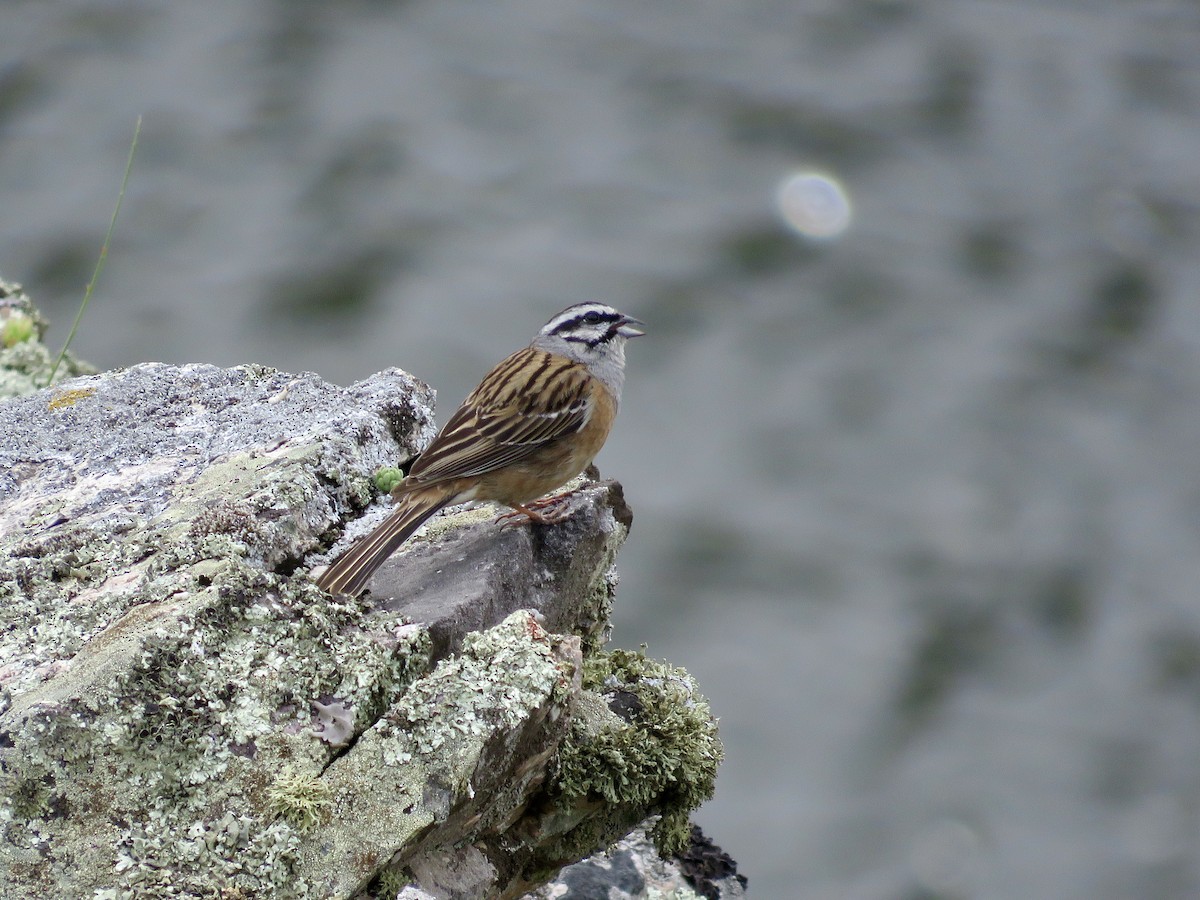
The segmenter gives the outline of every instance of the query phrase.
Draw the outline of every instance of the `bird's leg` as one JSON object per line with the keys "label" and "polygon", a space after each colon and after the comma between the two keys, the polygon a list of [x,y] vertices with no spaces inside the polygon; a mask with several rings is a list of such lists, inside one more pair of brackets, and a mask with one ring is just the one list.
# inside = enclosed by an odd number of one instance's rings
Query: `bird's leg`
{"label": "bird's leg", "polygon": [[569,517],[571,510],[569,501],[573,492],[568,491],[533,501],[527,504],[515,506],[511,511],[499,515],[495,521],[503,527],[519,527],[528,523],[547,524],[555,524]]}

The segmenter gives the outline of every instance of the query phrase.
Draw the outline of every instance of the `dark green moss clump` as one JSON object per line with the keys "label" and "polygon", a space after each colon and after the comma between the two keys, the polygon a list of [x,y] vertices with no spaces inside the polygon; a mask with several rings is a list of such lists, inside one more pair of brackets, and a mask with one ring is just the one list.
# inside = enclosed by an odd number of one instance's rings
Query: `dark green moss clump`
{"label": "dark green moss clump", "polygon": [[690,812],[712,797],[717,769],[723,755],[716,721],[688,672],[648,658],[641,652],[615,650],[596,653],[584,662],[583,687],[601,697],[612,715],[599,727],[594,717],[578,716],[561,750],[556,775],[556,788],[564,805],[599,799],[616,809],[642,808],[662,816],[650,835],[661,855],[670,856],[687,847]]}

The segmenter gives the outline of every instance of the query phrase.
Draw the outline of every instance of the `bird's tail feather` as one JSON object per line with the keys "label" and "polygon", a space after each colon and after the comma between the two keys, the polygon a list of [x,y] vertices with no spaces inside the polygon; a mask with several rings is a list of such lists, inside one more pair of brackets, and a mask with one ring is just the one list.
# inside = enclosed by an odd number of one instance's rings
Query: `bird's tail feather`
{"label": "bird's tail feather", "polygon": [[402,497],[397,508],[367,536],[353,545],[334,562],[317,580],[317,586],[330,593],[355,596],[365,588],[373,574],[393,552],[431,516],[447,504],[449,498],[440,494],[427,494],[423,496],[410,494]]}

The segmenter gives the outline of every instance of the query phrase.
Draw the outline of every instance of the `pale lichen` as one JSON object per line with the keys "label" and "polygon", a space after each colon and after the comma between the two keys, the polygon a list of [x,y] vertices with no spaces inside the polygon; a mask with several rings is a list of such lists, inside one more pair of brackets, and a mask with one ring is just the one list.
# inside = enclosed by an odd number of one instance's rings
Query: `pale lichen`
{"label": "pale lichen", "polygon": [[338,698],[331,698],[328,703],[318,700],[310,701],[317,721],[312,731],[316,737],[332,747],[339,749],[349,745],[354,732],[355,719],[354,706]]}
{"label": "pale lichen", "polygon": [[557,689],[569,684],[572,674],[554,652],[557,638],[544,630],[530,611],[519,611],[489,630],[466,635],[459,655],[440,664],[432,674],[413,683],[378,726],[380,735],[387,738],[383,751],[387,764],[404,764],[418,757],[435,764],[437,769],[449,768],[440,763],[464,746],[469,747],[494,731],[515,728],[530,712]]}
{"label": "pale lichen", "polygon": [[[291,872],[297,843],[286,833],[316,825],[321,805],[318,787],[307,790],[300,776],[257,788],[276,761],[293,758],[303,765],[320,765],[324,746],[307,735],[309,699],[332,693],[376,715],[428,666],[428,637],[422,630],[400,625],[390,616],[376,622],[360,603],[322,594],[305,579],[285,579],[232,559],[221,565],[221,589],[208,588],[153,606],[158,616],[113,631],[107,642],[127,642],[126,661],[109,676],[70,693],[68,701],[26,709],[21,728],[6,735],[16,752],[0,783],[0,821],[10,843],[47,846],[40,869],[51,884],[68,877],[72,845],[65,832],[54,836],[65,813],[86,808],[91,817],[117,822],[153,822],[153,827],[129,826],[112,834],[114,865],[111,882],[95,886],[117,897],[168,897],[178,884],[243,885],[247,897],[303,897],[303,881],[291,875],[284,893],[266,875],[241,872],[256,856],[263,871]],[[221,821],[228,813],[245,822],[246,835],[232,845],[226,836],[234,826]],[[288,797],[286,823],[265,824]],[[87,675],[86,662],[62,677]],[[241,875],[232,881],[224,874],[232,864]],[[199,854],[198,838],[212,844]]]}
{"label": "pale lichen", "polygon": [[[530,610],[519,610],[494,627],[467,636],[460,655],[442,660],[433,671],[413,682],[381,719],[359,737],[350,753],[337,757],[321,776],[333,791],[335,816],[309,836],[310,851],[303,859],[302,874],[333,897],[359,888],[379,872],[379,861],[413,868],[443,852],[454,856],[459,848],[473,845],[473,836],[513,821],[543,775],[545,763],[561,736],[577,676],[578,640],[547,633]],[[418,853],[417,843],[426,834],[433,845]],[[377,861],[373,867],[363,861],[365,856]]]}
{"label": "pale lichen", "polygon": [[176,900],[191,897],[233,897],[269,900],[307,900],[312,894],[296,873],[298,834],[289,824],[279,821],[265,825],[251,817],[229,812],[211,821],[195,821],[185,828],[164,810],[152,809],[144,822],[125,828],[113,869],[117,883],[97,888],[90,896],[95,900]]}
{"label": "pale lichen", "polygon": [[271,809],[299,831],[305,833],[328,821],[331,815],[331,790],[314,773],[302,771],[294,766],[289,765],[282,770],[268,790],[268,800]]}

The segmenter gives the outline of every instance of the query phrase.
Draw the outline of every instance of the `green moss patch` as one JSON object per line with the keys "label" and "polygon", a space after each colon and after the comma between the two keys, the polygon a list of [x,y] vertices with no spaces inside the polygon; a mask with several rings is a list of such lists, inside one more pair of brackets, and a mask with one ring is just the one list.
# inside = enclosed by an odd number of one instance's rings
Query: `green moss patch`
{"label": "green moss patch", "polygon": [[663,856],[677,853],[687,845],[690,812],[713,796],[716,772],[723,755],[716,722],[688,672],[648,658],[641,652],[614,650],[595,653],[585,661],[583,687],[602,697],[612,715],[598,728],[593,718],[578,717],[560,752],[555,788],[565,805],[599,799],[616,808],[643,807],[662,816],[651,835]]}

